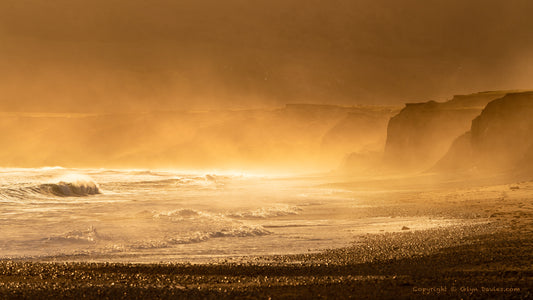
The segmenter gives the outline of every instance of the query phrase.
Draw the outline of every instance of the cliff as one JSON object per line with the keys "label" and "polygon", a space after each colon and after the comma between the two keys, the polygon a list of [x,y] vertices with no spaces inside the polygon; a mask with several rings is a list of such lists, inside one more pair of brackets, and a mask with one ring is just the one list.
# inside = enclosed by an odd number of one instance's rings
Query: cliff
{"label": "cliff", "polygon": [[523,92],[519,93],[511,93],[489,103],[479,116],[472,121],[470,134],[455,141],[447,153],[436,165],[433,169],[440,171],[468,169],[473,168],[486,171],[524,171],[529,172],[533,171],[532,165],[533,161],[533,92]]}
{"label": "cliff", "polygon": [[477,156],[477,160],[483,165],[488,167],[490,166],[499,169],[513,166],[521,160],[531,148],[533,141],[533,92],[509,94],[503,98],[490,102],[479,116],[472,121],[472,143],[473,153]]}
{"label": "cliff", "polygon": [[386,166],[393,169],[410,170],[424,170],[435,164],[445,154],[455,139],[469,130],[473,118],[479,115],[485,105],[489,102],[505,95],[509,91],[499,91],[497,92],[485,92],[468,95],[459,95],[448,101],[441,103],[433,101],[422,103],[410,103],[389,121],[387,132],[387,137],[383,160]]}
{"label": "cliff", "polygon": [[399,112],[399,108],[376,107],[373,109],[363,107],[359,108],[355,108],[343,118],[334,126],[329,129],[322,138],[321,147],[322,152],[342,157],[348,154],[358,154],[372,152],[382,152],[385,144],[387,125],[390,118]]}

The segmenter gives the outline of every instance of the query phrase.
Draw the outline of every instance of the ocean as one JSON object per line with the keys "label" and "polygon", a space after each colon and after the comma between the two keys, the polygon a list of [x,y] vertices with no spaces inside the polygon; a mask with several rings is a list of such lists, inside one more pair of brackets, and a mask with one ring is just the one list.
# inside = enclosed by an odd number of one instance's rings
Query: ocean
{"label": "ocean", "polygon": [[203,262],[247,256],[306,253],[348,246],[357,241],[357,237],[367,233],[394,232],[406,225],[413,229],[450,225],[453,221],[390,216],[385,213],[368,213],[383,210],[383,203],[373,205],[372,200],[383,196],[385,192],[357,192],[333,188],[320,176],[282,177],[213,172],[207,173],[159,170],[72,169],[53,167],[36,169],[12,168],[0,169],[0,259],[54,261],[134,262],[139,263],[168,262]]}

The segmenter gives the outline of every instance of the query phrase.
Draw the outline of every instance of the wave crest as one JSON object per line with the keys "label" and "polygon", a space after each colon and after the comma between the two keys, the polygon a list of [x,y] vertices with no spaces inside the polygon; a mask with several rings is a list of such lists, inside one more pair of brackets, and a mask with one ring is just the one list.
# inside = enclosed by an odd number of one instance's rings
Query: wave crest
{"label": "wave crest", "polygon": [[97,183],[93,181],[90,177],[86,176],[76,175],[69,175],[69,176],[61,178],[59,182],[55,183],[49,183],[43,184],[39,186],[37,192],[63,197],[69,197],[74,196],[78,197],[99,194],[101,194],[101,191]]}
{"label": "wave crest", "polygon": [[91,226],[85,230],[76,230],[68,232],[62,235],[56,236],[51,236],[45,239],[47,241],[52,242],[56,242],[85,243],[95,243],[98,237],[98,234],[96,230],[93,226]]}
{"label": "wave crest", "polygon": [[0,189],[0,199],[11,200],[16,200],[18,201],[26,199],[30,196],[34,196],[38,195],[47,196],[72,197],[80,197],[99,194],[102,194],[98,184],[89,177],[81,175],[70,175],[56,179],[59,181],[55,183],[46,183],[34,185],[10,187]]}
{"label": "wave crest", "polygon": [[156,219],[165,219],[175,221],[180,221],[188,219],[207,218],[215,218],[216,216],[211,215],[211,214],[193,209],[187,208],[181,208],[183,209],[178,209],[166,212],[152,212],[154,213],[153,217]]}
{"label": "wave crest", "polygon": [[243,237],[249,237],[269,235],[273,233],[258,225],[242,225],[242,226],[230,228],[224,228],[218,231],[204,232],[196,232],[188,236],[184,237],[169,238],[163,241],[155,241],[143,242],[130,247],[134,249],[144,249],[165,248],[173,246],[171,245],[190,244],[199,243],[207,241],[214,238]]}
{"label": "wave crest", "polygon": [[256,210],[250,211],[236,212],[227,214],[227,216],[232,218],[247,219],[264,219],[274,217],[280,217],[290,215],[297,215],[302,209],[298,207],[294,206],[293,207],[289,206],[275,206],[277,207],[261,208]]}

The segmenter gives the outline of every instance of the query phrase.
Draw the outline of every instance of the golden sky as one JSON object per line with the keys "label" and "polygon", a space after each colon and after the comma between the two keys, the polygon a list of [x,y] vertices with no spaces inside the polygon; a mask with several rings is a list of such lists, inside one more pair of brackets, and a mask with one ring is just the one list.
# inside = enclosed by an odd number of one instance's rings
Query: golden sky
{"label": "golden sky", "polygon": [[98,0],[1,0],[0,5],[0,111],[57,112],[91,113],[95,112],[270,107],[296,102],[341,104],[376,103],[398,104],[408,101],[443,100],[453,94],[489,90],[533,87],[533,0],[339,0],[330,1],[308,0]]}

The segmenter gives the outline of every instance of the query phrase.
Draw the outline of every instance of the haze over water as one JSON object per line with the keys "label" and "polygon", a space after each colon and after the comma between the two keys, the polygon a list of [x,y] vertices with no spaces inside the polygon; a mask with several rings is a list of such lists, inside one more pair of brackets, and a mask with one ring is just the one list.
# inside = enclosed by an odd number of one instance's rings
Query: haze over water
{"label": "haze over water", "polygon": [[0,223],[2,230],[0,248],[1,258],[18,259],[142,262],[177,261],[210,261],[214,259],[248,255],[300,253],[350,245],[356,235],[371,232],[399,231],[402,224],[415,228],[426,228],[453,224],[453,221],[406,218],[361,218],[355,211],[370,206],[357,200],[365,195],[320,186],[317,178],[290,178],[255,176],[240,174],[186,174],[173,171],[84,169],[42,168],[38,169],[1,169],[0,193]]}

